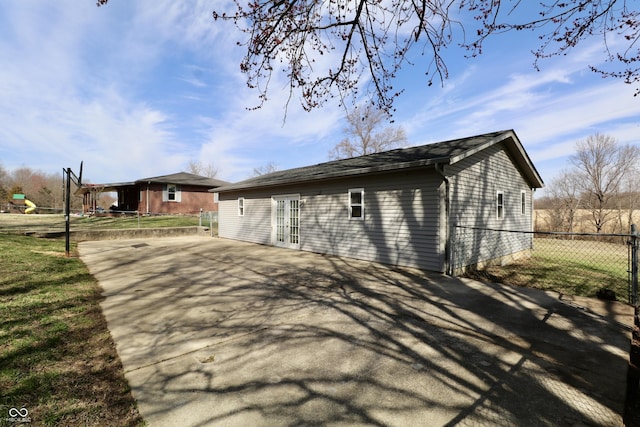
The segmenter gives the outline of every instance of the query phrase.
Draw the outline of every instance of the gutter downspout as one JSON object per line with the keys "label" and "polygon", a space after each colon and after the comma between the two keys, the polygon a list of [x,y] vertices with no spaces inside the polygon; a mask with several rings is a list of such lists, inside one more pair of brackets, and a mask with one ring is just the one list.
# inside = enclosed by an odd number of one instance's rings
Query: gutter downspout
{"label": "gutter downspout", "polygon": [[146,213],[148,214],[150,213],[149,202],[149,188],[150,182],[147,183],[146,200]]}
{"label": "gutter downspout", "polygon": [[450,182],[444,171],[444,165],[436,163],[434,166],[437,173],[441,175],[445,184],[445,198],[444,202],[445,208],[445,238],[444,261],[445,274],[449,275],[453,275],[451,261],[450,257],[452,248],[450,224]]}

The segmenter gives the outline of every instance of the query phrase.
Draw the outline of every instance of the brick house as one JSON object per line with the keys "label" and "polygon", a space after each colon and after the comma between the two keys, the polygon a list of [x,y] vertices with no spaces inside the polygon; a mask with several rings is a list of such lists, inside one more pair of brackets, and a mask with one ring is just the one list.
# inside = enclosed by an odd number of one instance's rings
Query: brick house
{"label": "brick house", "polygon": [[218,204],[210,190],[229,184],[228,182],[184,172],[141,179],[131,182],[104,184],[85,184],[75,193],[83,195],[83,212],[95,212],[97,208],[98,193],[111,192],[117,193],[117,210],[124,212],[137,212],[147,214],[194,214],[202,211],[218,211]]}

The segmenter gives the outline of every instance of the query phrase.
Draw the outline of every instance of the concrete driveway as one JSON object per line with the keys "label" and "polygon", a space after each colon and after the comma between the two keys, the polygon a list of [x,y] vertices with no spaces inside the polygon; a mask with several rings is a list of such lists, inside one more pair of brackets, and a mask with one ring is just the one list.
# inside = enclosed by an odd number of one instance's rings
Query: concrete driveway
{"label": "concrete driveway", "polygon": [[630,332],[617,321],[568,305],[551,293],[475,282],[416,270],[206,237],[174,237],[153,239],[84,242],[79,245],[80,255],[104,290],[103,310],[141,413],[150,426],[172,426],[417,425],[622,425]]}

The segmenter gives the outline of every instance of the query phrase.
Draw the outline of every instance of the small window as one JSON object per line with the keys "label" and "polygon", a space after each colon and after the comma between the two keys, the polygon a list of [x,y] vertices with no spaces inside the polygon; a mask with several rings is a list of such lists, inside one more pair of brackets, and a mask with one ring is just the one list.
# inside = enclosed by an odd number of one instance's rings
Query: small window
{"label": "small window", "polygon": [[169,184],[167,187],[168,199],[170,201],[176,201],[176,196],[177,190],[176,185]]}
{"label": "small window", "polygon": [[357,220],[364,220],[364,190],[361,188],[357,189],[349,189],[349,218]]}
{"label": "small window", "polygon": [[163,202],[181,202],[181,191],[179,186],[175,184],[166,184],[164,187],[162,196]]}
{"label": "small window", "polygon": [[244,216],[244,197],[239,197],[238,200],[238,216]]}
{"label": "small window", "polygon": [[503,219],[504,217],[504,193],[500,191],[498,193],[497,191],[496,202],[496,208],[497,218],[499,219]]}
{"label": "small window", "polygon": [[526,210],[526,193],[525,191],[521,191],[521,215],[526,215],[527,211]]}

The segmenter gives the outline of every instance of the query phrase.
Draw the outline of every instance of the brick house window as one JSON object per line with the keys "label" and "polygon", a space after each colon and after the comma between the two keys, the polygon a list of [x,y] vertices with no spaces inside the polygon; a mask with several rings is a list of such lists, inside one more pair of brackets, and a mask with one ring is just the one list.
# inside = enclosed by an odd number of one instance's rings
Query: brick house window
{"label": "brick house window", "polygon": [[163,202],[181,202],[181,191],[179,186],[174,184],[166,184],[163,190]]}

